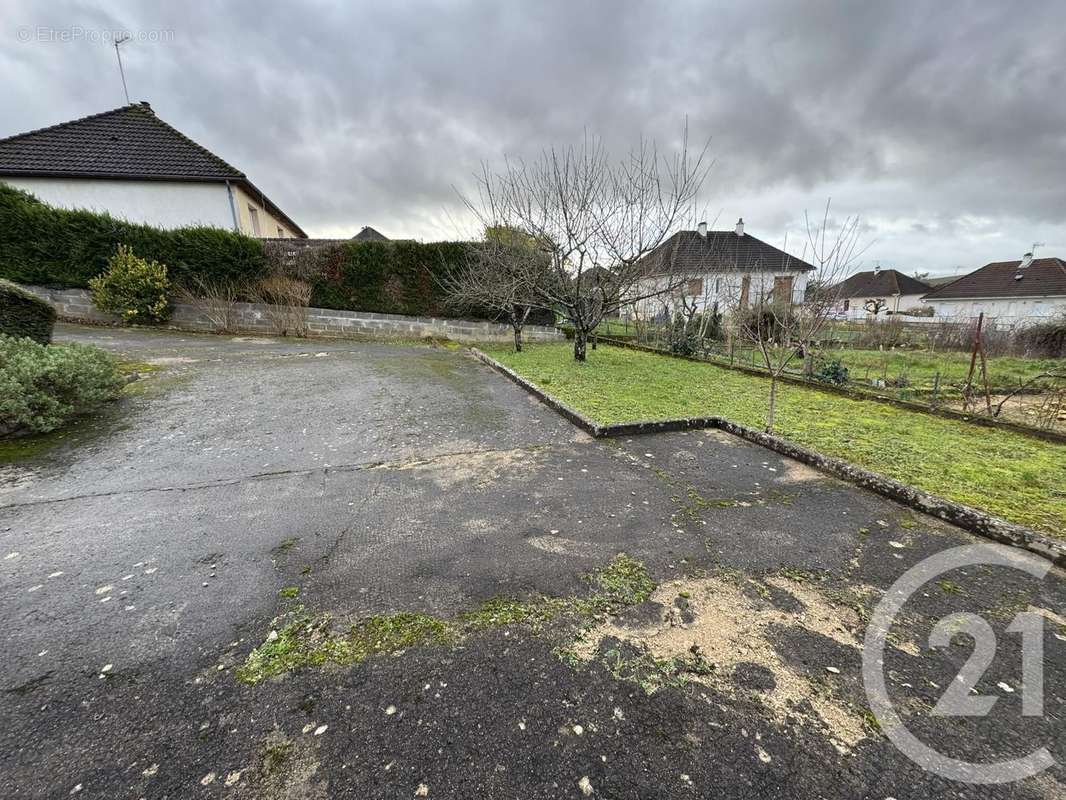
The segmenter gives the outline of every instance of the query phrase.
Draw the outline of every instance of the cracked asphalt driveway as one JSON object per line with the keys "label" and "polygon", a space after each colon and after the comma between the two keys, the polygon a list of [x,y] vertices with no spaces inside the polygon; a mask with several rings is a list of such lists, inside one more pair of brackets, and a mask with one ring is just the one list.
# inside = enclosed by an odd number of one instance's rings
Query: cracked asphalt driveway
{"label": "cracked asphalt driveway", "polygon": [[[908,728],[952,757],[988,762],[1047,746],[1060,764],[1020,783],[986,786],[955,783],[924,772],[892,747],[868,711],[859,670],[865,623],[883,592],[910,566],[946,548],[978,539],[716,431],[664,434],[619,441],[593,441],[510,383],[456,349],[394,344],[279,340],[60,326],[57,339],[96,343],[145,366],[128,397],[39,451],[0,466],[0,605],[5,665],[0,703],[0,797],[180,798],[633,797],[1064,797],[1066,748],[1066,581],[1058,569],[1039,582],[1013,569],[976,566],[955,571],[913,598],[892,631],[884,665],[892,697]],[[233,673],[296,604],[338,626],[379,614],[408,611],[453,620],[495,597],[578,596],[589,590],[583,577],[623,552],[643,563],[658,587],[646,602],[574,625],[495,624],[458,642],[416,645],[351,664],[324,663],[246,686]],[[1001,698],[988,718],[944,718],[929,712],[974,649],[963,635],[945,649],[927,645],[935,621],[960,609],[981,612],[1000,644],[974,691]],[[1043,614],[1044,715],[1022,714],[1021,639],[1006,629],[1020,610]]]}

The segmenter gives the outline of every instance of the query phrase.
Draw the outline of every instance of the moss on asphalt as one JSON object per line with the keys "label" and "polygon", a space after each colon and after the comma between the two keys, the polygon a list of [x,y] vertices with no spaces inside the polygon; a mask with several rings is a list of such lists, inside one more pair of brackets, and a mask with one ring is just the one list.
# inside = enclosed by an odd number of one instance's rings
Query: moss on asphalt
{"label": "moss on asphalt", "polygon": [[[1066,536],[1066,447],[1004,430],[997,430],[791,384],[779,384],[776,433],[799,444],[861,466],[935,494],[1061,538]],[[602,346],[590,353],[586,364],[573,361],[570,344],[532,345],[520,354],[501,349],[488,353],[573,407],[603,424],[682,417],[717,415],[757,429],[764,427],[769,383],[768,379],[704,363],[691,362],[637,351]]]}
{"label": "moss on asphalt", "polygon": [[252,651],[236,672],[237,679],[250,685],[286,672],[330,663],[353,665],[377,654],[390,653],[416,646],[452,644],[473,633],[504,625],[524,624],[536,631],[552,621],[565,616],[588,618],[648,600],[655,586],[643,564],[620,553],[605,567],[586,576],[593,590],[588,596],[559,598],[537,595],[524,599],[499,597],[490,599],[473,610],[449,619],[411,612],[377,615],[359,621],[343,632],[335,632],[333,618],[327,614],[311,615],[301,606],[292,611],[285,625],[271,632],[266,641]]}

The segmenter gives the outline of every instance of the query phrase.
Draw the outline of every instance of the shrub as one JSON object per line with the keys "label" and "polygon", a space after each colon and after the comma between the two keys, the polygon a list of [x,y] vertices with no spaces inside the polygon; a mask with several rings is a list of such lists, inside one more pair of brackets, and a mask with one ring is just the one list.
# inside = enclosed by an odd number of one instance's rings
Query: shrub
{"label": "shrub", "polygon": [[170,286],[166,266],[155,261],[148,261],[135,255],[129,246],[119,245],[116,253],[110,260],[106,272],[89,281],[94,303],[100,310],[119,315],[127,322],[163,322],[169,315],[170,311],[167,293]]}
{"label": "shrub", "polygon": [[27,337],[42,344],[49,344],[57,313],[48,303],[13,283],[0,279],[0,334],[16,337]]}
{"label": "shrub", "polygon": [[1022,328],[1018,333],[1017,338],[1021,350],[1027,355],[1050,358],[1059,358],[1066,357],[1066,315],[1061,317],[1041,322]]}
{"label": "shrub", "polygon": [[87,345],[43,345],[30,339],[0,335],[0,435],[22,432],[45,432],[53,430],[75,415],[91,411],[117,395],[123,384],[114,359],[104,351]]}
{"label": "shrub", "polygon": [[198,226],[169,230],[133,223],[95,212],[54,208],[15,188],[0,183],[0,276],[19,283],[64,288],[87,288],[90,280],[102,273],[121,242],[145,258],[167,264],[172,278],[177,282],[197,275],[219,280],[255,280],[266,274],[266,262],[261,241],[228,230]]}
{"label": "shrub", "polygon": [[847,367],[840,359],[832,359],[834,360],[823,361],[814,375],[814,379],[827,383],[838,385],[847,385],[850,375]]}
{"label": "shrub", "polygon": [[307,332],[307,311],[311,295],[311,286],[300,280],[279,275],[265,278],[253,287],[250,292],[254,302],[266,305],[266,312],[273,325],[275,332],[283,336],[287,335],[304,336]]}
{"label": "shrub", "polygon": [[215,333],[226,334],[237,332],[237,302],[250,292],[240,283],[224,279],[215,280],[198,276],[193,276],[175,287],[177,300],[196,309],[212,324]]}

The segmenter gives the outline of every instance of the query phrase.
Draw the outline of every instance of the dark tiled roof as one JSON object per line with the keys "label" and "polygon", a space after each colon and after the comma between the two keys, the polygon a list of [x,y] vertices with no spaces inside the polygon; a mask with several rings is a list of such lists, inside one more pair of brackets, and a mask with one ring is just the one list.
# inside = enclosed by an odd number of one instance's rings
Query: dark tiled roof
{"label": "dark tiled roof", "polygon": [[993,262],[925,295],[925,299],[933,300],[946,299],[1028,297],[1049,296],[1066,296],[1066,263],[1061,258],[1035,258],[1028,267],[1020,270],[1020,261]]}
{"label": "dark tiled roof", "polygon": [[144,180],[211,181],[233,181],[291,226],[301,237],[307,234],[248,180],[245,174],[157,117],[147,103],[137,103],[68,122],[0,139],[0,176],[44,176]]}
{"label": "dark tiled roof", "polygon": [[705,238],[696,231],[679,231],[642,259],[650,274],[673,271],[684,272],[735,270],[810,271],[815,267],[749,234],[739,236],[733,231],[708,231]]}
{"label": "dark tiled roof", "polygon": [[955,274],[956,275],[942,276],[931,276],[923,279],[923,282],[927,283],[931,288],[935,289],[946,285],[959,279],[963,275]]}
{"label": "dark tiled roof", "polygon": [[246,177],[243,173],[158,118],[147,104],[134,104],[106,112],[0,140],[0,174],[21,175],[186,180],[239,180]]}
{"label": "dark tiled roof", "polygon": [[924,294],[932,288],[926,283],[893,269],[875,271],[865,271],[856,273],[842,282],[836,289],[840,297],[864,297],[868,298],[889,297],[897,294],[901,295]]}
{"label": "dark tiled roof", "polygon": [[352,240],[357,241],[389,241],[388,238],[370,226],[364,226],[359,233],[352,237]]}

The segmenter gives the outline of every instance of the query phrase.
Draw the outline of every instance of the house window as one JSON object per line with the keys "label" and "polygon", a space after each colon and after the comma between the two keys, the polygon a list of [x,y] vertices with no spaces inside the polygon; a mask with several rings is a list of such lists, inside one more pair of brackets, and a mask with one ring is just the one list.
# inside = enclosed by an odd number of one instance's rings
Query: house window
{"label": "house window", "polygon": [[690,296],[701,296],[703,293],[703,279],[693,279],[688,281],[686,294]]}
{"label": "house window", "polygon": [[277,238],[285,238],[285,234],[283,228],[279,226],[277,228]]}
{"label": "house window", "polygon": [[844,298],[843,303],[843,311],[847,312],[850,308],[850,299],[848,298]]}
{"label": "house window", "polygon": [[258,214],[258,210],[249,203],[248,208],[249,216],[253,234],[258,237],[261,236],[261,231]]}

